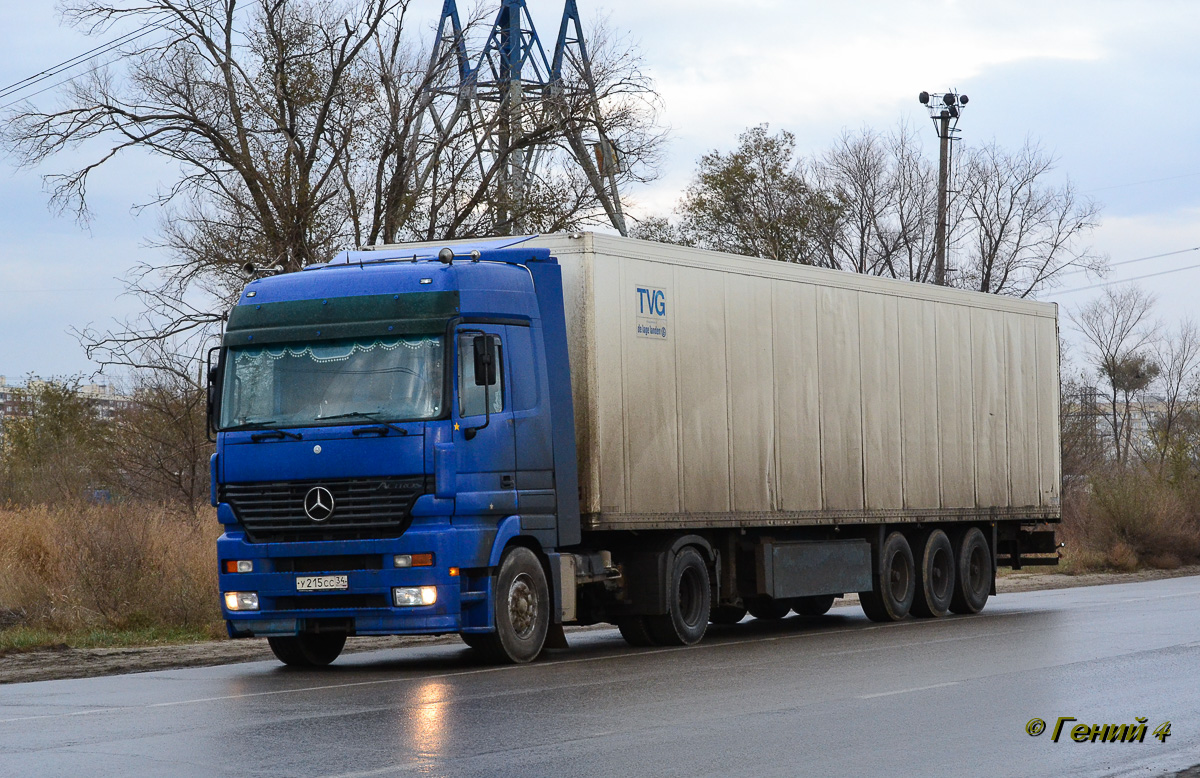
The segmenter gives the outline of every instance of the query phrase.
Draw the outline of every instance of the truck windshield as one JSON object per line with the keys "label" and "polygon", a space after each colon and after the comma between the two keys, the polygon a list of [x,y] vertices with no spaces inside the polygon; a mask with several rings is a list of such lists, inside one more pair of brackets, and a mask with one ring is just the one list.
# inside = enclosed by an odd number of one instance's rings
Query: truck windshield
{"label": "truck windshield", "polygon": [[441,416],[443,404],[444,361],[444,339],[433,336],[363,339],[236,348],[227,355],[220,416],[222,429],[289,427],[429,419]]}

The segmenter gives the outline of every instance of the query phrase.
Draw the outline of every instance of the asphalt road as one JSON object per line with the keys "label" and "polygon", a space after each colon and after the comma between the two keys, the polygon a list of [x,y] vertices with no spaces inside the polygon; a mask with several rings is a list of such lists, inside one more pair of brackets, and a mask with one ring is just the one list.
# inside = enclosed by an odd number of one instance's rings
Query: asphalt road
{"label": "asphalt road", "polygon": [[[612,628],[573,634],[573,648],[526,667],[488,667],[458,644],[415,647],[345,656],[326,671],[292,671],[270,662],[0,687],[0,774],[85,776],[196,775],[378,776],[414,774],[434,776],[969,775],[1141,775],[1173,772],[1200,762],[1200,578],[1001,595],[981,615],[876,626],[856,608],[838,608],[822,619],[754,622],[712,630],[700,646],[686,649],[629,650]],[[1073,743],[1067,733],[1074,724],[1132,724],[1138,716],[1148,719],[1145,743]],[[1050,725],[1039,738],[1026,734],[1026,723],[1037,716]],[[1059,716],[1074,717],[1056,744],[1051,738]],[[1164,744],[1149,732],[1168,719],[1172,732]]]}

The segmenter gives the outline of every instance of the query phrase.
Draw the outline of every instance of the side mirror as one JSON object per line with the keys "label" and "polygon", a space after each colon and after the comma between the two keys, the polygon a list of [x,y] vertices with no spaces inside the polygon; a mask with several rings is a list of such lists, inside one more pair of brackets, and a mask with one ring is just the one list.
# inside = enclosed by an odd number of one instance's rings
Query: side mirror
{"label": "side mirror", "polygon": [[216,423],[216,417],[219,400],[220,363],[213,365],[213,354],[220,351],[220,347],[210,348],[207,354],[205,375],[206,381],[205,391],[206,421],[206,436],[210,442],[215,441]]}
{"label": "side mirror", "polygon": [[495,351],[495,343],[491,335],[477,335],[473,340],[475,386],[490,386],[497,384],[497,377]]}

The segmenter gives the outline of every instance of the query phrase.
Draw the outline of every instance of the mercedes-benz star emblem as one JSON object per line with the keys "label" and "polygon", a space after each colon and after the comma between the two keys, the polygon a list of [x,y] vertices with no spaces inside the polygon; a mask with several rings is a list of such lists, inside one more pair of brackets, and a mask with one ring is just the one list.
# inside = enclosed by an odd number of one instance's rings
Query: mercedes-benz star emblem
{"label": "mercedes-benz star emblem", "polygon": [[335,502],[332,493],[325,487],[317,486],[308,491],[304,499],[304,510],[308,517],[315,522],[323,522],[330,518],[334,511]]}

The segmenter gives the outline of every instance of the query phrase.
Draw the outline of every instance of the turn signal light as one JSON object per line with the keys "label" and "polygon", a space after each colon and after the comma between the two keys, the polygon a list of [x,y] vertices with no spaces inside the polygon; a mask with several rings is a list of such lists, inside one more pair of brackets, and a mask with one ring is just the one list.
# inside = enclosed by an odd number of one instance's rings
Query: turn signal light
{"label": "turn signal light", "polygon": [[394,556],[394,565],[396,568],[419,567],[433,566],[434,562],[434,557],[433,553],[421,553],[417,554],[400,554]]}
{"label": "turn signal light", "polygon": [[249,573],[254,571],[253,560],[226,560],[224,563],[224,571],[227,573]]}

